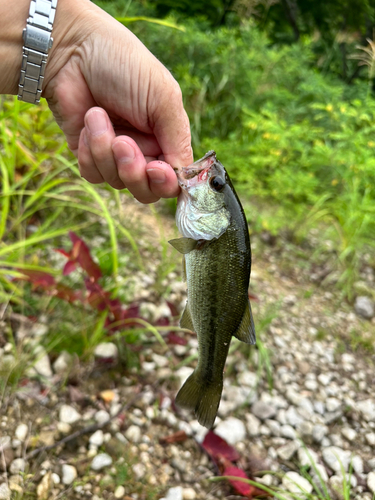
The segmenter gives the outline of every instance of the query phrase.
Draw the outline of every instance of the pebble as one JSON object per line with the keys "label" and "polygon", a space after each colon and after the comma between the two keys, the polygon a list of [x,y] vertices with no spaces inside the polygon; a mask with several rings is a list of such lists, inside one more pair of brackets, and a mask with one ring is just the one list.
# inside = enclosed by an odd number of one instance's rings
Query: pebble
{"label": "pebble", "polygon": [[356,409],[362,414],[366,421],[371,422],[375,420],[375,404],[374,400],[370,399],[368,399],[356,403]]}
{"label": "pebble", "polygon": [[7,484],[5,483],[4,483],[0,485],[0,500],[11,500],[11,491]]}
{"label": "pebble", "polygon": [[259,419],[252,414],[248,412],[245,416],[246,422],[246,426],[248,433],[251,437],[254,437],[259,435],[259,431],[260,425],[261,423]]}
{"label": "pebble", "polygon": [[126,431],[124,435],[130,442],[135,443],[139,443],[141,440],[142,435],[140,427],[139,427],[135,425],[131,425]]}
{"label": "pebble", "polygon": [[109,342],[105,343],[101,343],[97,345],[94,351],[94,353],[95,357],[104,359],[113,358],[117,359],[118,355],[118,350],[117,346],[113,343]]}
{"label": "pebble", "polygon": [[78,472],[77,474],[77,470],[74,466],[67,464],[63,464],[62,467],[62,483],[65,485],[69,485],[73,483],[73,481],[77,478]]}
{"label": "pebble", "polygon": [[36,353],[37,357],[37,361],[34,363],[33,367],[38,374],[44,377],[48,378],[52,377],[53,374],[50,362],[48,355],[43,348],[39,348]]}
{"label": "pebble", "polygon": [[95,419],[98,424],[103,424],[108,421],[110,420],[110,415],[107,411],[103,410],[100,410],[95,413]]}
{"label": "pebble", "polygon": [[277,449],[277,453],[278,457],[282,460],[290,460],[297,451],[300,446],[298,441],[293,441],[284,445]]}
{"label": "pebble", "polygon": [[315,442],[320,443],[321,443],[323,439],[326,435],[328,432],[328,427],[324,425],[318,424],[314,426],[312,432],[312,436]]}
{"label": "pebble", "polygon": [[121,485],[117,487],[114,493],[114,497],[117,499],[122,499],[125,495],[126,491],[124,487],[124,486]]}
{"label": "pebble", "polygon": [[62,351],[60,355],[58,357],[53,364],[53,369],[56,374],[62,374],[66,373],[72,364],[72,355],[66,351]]}
{"label": "pebble", "polygon": [[351,453],[334,446],[323,448],[322,455],[323,459],[327,466],[331,468],[334,472],[341,472],[342,470],[347,471],[349,467],[350,461],[350,457]]}
{"label": "pebble", "polygon": [[15,435],[18,440],[22,442],[23,442],[26,440],[28,433],[29,429],[27,424],[22,423],[18,425],[15,431]]}
{"label": "pebble", "polygon": [[357,296],[355,302],[354,307],[356,314],[366,319],[370,319],[374,317],[375,313],[375,305],[374,303],[369,297],[365,296]]}
{"label": "pebble", "polygon": [[166,496],[160,499],[161,500],[183,500],[183,489],[181,486],[177,486],[177,487],[170,488],[167,492]]}
{"label": "pebble", "polygon": [[282,437],[284,437],[288,439],[296,439],[296,432],[292,426],[287,424],[282,426],[280,432]]}
{"label": "pebble", "polygon": [[357,432],[353,429],[351,428],[345,427],[341,429],[341,431],[342,435],[349,441],[351,442],[355,440],[357,436]]}
{"label": "pebble", "polygon": [[313,450],[308,448],[302,447],[298,449],[298,456],[299,464],[302,466],[308,466],[309,468],[313,468],[317,465],[319,458],[317,453]]}
{"label": "pebble", "polygon": [[104,435],[103,431],[99,429],[91,435],[89,439],[89,443],[98,447],[102,446],[104,441]]}
{"label": "pebble", "polygon": [[146,467],[145,465],[141,463],[137,463],[132,466],[132,469],[134,474],[138,480],[142,479],[145,476],[146,472]]}
{"label": "pebble", "polygon": [[369,489],[372,493],[375,493],[375,472],[370,472],[367,476],[367,485]]}
{"label": "pebble", "polygon": [[254,415],[261,420],[265,420],[270,419],[276,415],[276,409],[272,406],[262,401],[257,401],[252,405],[251,410],[253,414]]}
{"label": "pebble", "polygon": [[25,471],[26,463],[24,459],[22,458],[17,458],[11,462],[9,469],[10,473],[15,475]]}
{"label": "pebble", "polygon": [[298,474],[298,473],[293,471],[289,471],[284,475],[282,479],[282,483],[285,488],[292,493],[312,493],[313,487],[309,481],[303,477]]}
{"label": "pebble", "polygon": [[183,488],[182,495],[183,500],[195,500],[196,498],[196,493],[194,489],[192,488]]}
{"label": "pebble", "polygon": [[230,444],[233,445],[240,441],[244,440],[246,436],[246,430],[245,426],[242,421],[234,417],[231,417],[227,419],[220,422],[215,429],[215,433],[224,439]]}
{"label": "pebble", "polygon": [[60,422],[67,424],[72,424],[80,420],[81,416],[75,408],[69,405],[65,404],[61,406],[59,413],[59,418]]}
{"label": "pebble", "polygon": [[246,387],[255,388],[258,382],[258,377],[256,373],[252,372],[246,370],[242,372],[237,376],[237,380],[239,384],[242,388],[244,386]]}
{"label": "pebble", "polygon": [[99,453],[101,454],[96,455],[93,460],[91,464],[91,469],[98,471],[112,464],[112,459],[108,454],[104,453]]}

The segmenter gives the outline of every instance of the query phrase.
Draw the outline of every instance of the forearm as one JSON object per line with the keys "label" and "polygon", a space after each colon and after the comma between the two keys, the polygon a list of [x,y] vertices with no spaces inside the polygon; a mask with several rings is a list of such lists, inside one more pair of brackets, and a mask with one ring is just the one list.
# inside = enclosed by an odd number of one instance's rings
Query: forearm
{"label": "forearm", "polygon": [[0,0],[0,94],[17,94],[18,82],[20,73],[22,57],[22,48],[23,44],[22,37],[22,33],[25,26],[29,8],[30,0],[18,0],[14,2],[10,2],[7,0]]}
{"label": "forearm", "polygon": [[[29,14],[30,0],[17,0],[10,5],[9,0],[0,0],[0,94],[17,94],[22,61],[22,52],[23,42],[22,35]],[[90,5],[89,0],[59,0],[52,34],[54,42],[52,48],[49,52],[45,76],[45,83],[49,80],[51,71],[53,73],[67,61],[75,47],[75,38],[79,37],[80,18],[84,18],[85,9]],[[75,22],[74,30],[70,29]]]}

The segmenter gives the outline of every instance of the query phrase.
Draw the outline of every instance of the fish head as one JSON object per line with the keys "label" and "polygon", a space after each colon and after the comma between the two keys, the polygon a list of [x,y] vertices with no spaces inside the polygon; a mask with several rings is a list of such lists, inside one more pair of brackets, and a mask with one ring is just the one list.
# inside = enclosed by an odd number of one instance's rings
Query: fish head
{"label": "fish head", "polygon": [[201,159],[190,165],[179,170],[177,174],[178,180],[181,190],[178,200],[176,216],[176,222],[179,229],[183,236],[199,240],[199,239],[210,240],[220,237],[226,230],[230,223],[230,213],[226,205],[225,191],[230,188],[227,182],[228,178],[224,167],[216,158],[215,151],[210,151]]}

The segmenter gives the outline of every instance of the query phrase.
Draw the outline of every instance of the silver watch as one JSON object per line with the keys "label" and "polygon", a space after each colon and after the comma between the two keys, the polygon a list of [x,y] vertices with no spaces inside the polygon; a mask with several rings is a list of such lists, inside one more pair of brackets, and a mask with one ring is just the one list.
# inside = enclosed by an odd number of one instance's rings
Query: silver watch
{"label": "silver watch", "polygon": [[53,42],[51,35],[58,0],[32,0],[30,5],[29,14],[26,27],[23,31],[23,38],[24,42],[21,72],[19,83],[18,99],[30,103],[39,104],[42,91],[45,70],[48,54]]}

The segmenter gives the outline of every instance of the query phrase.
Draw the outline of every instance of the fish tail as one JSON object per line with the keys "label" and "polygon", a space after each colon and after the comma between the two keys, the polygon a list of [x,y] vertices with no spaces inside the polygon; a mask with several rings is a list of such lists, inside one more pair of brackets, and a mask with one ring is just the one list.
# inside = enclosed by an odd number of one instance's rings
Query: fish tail
{"label": "fish tail", "polygon": [[194,410],[196,416],[200,424],[210,429],[213,425],[217,414],[223,388],[223,379],[208,383],[195,371],[194,371],[186,381],[178,393],[175,400],[176,405],[182,408]]}

